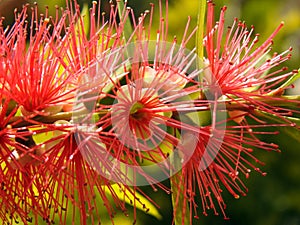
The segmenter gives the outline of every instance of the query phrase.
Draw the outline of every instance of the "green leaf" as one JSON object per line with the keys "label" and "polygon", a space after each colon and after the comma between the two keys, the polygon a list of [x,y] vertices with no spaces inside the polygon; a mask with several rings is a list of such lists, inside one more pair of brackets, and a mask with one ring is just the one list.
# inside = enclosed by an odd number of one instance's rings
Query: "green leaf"
{"label": "green leaf", "polygon": [[[78,34],[76,33],[80,34],[77,38],[81,35],[85,33],[85,34],[89,34],[88,33],[90,26],[89,9],[88,4],[84,4],[81,11],[80,16],[76,23],[74,27],[75,29],[75,33]],[[75,41],[79,41],[77,42],[81,41],[79,39]]]}
{"label": "green leaf", "polygon": [[[199,0],[198,7],[197,25],[196,42],[196,52],[198,56],[198,59],[200,59],[198,63],[198,67],[201,68],[203,68],[203,61],[202,61],[204,57],[204,49],[203,42],[204,32],[206,5],[206,0]],[[199,80],[202,84],[203,74],[204,73],[200,73],[199,76]]]}
{"label": "green leaf", "polygon": [[292,76],[284,83],[279,87],[282,89],[286,88],[293,84],[296,80],[300,78],[300,68],[298,71],[298,73],[297,73]]}
{"label": "green leaf", "polygon": [[[128,187],[126,187],[127,189],[120,187],[120,184],[113,184],[111,186],[114,191],[117,195],[119,199],[123,201],[123,200],[128,204],[135,207],[139,210],[146,212],[157,219],[160,220],[162,219],[162,215],[159,212],[155,205],[154,205],[145,197],[141,194],[131,188],[129,192]],[[106,194],[110,195],[111,191],[107,188],[105,188],[105,190]],[[139,201],[135,201],[135,199],[139,199]]]}
{"label": "green leaf", "polygon": [[88,4],[84,4],[81,11],[81,16],[83,21],[84,29],[87,32],[89,30],[90,24],[89,12],[89,8]]}
{"label": "green leaf", "polygon": [[[200,59],[203,59],[204,52],[203,45],[204,27],[205,21],[206,1],[206,0],[199,0],[198,7],[197,27],[196,41],[197,53],[197,54]],[[200,66],[202,66],[201,64]]]}
{"label": "green leaf", "polygon": [[45,128],[46,127],[38,126],[31,126],[33,127],[28,127],[29,130],[33,132],[34,132],[33,139],[34,140],[36,144],[41,144],[51,139],[52,137],[53,139],[53,132],[44,132]]}
{"label": "green leaf", "polygon": [[[182,120],[182,122],[184,122],[188,124],[196,124],[198,126],[205,126],[210,125],[212,121],[211,118],[211,111],[207,110],[206,111],[190,112],[186,113],[186,114],[181,116]],[[184,119],[186,119],[185,115],[186,116],[191,120],[189,121]]]}
{"label": "green leaf", "polygon": [[[280,131],[281,134],[286,135],[291,138],[295,141],[299,143],[300,143],[300,128],[299,130],[300,124],[300,118],[290,117],[285,117],[281,118],[275,115],[259,111],[255,111],[255,115],[266,120],[268,120],[272,122],[270,123],[281,124],[286,124],[287,126],[280,127],[276,127],[276,130]],[[290,123],[286,122],[289,121],[290,121]],[[270,124],[269,121],[268,124]],[[291,124],[290,125],[290,126],[287,125]]]}
{"label": "green leaf", "polygon": [[125,10],[125,5],[123,1],[124,0],[119,0],[118,2],[117,0],[118,9],[118,13],[121,21],[125,23],[124,24],[123,34],[126,41],[128,41],[131,36],[133,32],[132,26],[129,19],[127,19],[124,21],[124,13],[126,9]]}
{"label": "green leaf", "polygon": [[294,74],[285,82],[279,87],[271,91],[268,95],[271,96],[275,95],[282,94],[283,90],[284,90],[290,86],[297,80],[300,78],[300,70],[299,68],[298,73]]}

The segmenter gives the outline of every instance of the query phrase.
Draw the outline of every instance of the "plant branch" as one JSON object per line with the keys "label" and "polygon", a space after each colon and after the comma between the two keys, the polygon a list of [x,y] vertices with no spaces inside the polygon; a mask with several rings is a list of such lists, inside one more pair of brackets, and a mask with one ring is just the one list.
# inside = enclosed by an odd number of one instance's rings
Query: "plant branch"
{"label": "plant branch", "polygon": [[[248,112],[246,111],[252,111],[256,109],[259,110],[259,106],[255,106],[253,102],[257,101],[258,102],[264,103],[268,105],[276,107],[299,108],[300,104],[300,96],[294,96],[283,96],[270,98],[258,97],[254,97],[247,101],[243,100],[236,99],[235,101],[231,100],[219,101],[220,104],[217,103],[218,107],[217,109],[220,110],[234,111],[236,110]],[[39,124],[41,123],[48,124],[54,123],[56,121],[61,120],[65,120],[70,121],[74,116],[77,118],[84,118],[88,113],[85,108],[84,110],[72,112],[61,112],[56,114],[44,115],[38,115],[31,118],[28,117],[18,116],[13,117],[10,119],[8,124],[15,128]],[[211,109],[209,105],[205,106],[195,107],[188,108],[184,110],[187,114],[189,112],[202,111],[210,111]],[[100,116],[107,114],[111,109],[103,109],[101,110],[97,110],[92,114]]]}

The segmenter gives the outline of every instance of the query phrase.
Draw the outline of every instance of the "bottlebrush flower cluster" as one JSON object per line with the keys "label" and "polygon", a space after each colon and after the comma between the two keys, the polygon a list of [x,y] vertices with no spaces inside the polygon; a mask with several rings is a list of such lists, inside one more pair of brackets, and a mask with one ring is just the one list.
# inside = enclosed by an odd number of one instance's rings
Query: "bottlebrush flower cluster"
{"label": "bottlebrush flower cluster", "polygon": [[[151,197],[144,194],[139,186],[152,185],[153,189],[160,188],[173,196],[174,223],[188,224],[199,215],[198,202],[204,214],[211,208],[217,215],[219,211],[225,216],[225,203],[222,197],[223,190],[227,190],[236,198],[247,193],[244,181],[253,170],[265,174],[258,168],[261,163],[254,155],[256,150],[279,151],[278,146],[258,139],[263,134],[273,135],[277,133],[263,130],[268,127],[289,126],[298,129],[297,124],[290,122],[288,117],[298,113],[297,107],[284,107],[289,104],[293,106],[300,104],[297,99],[281,96],[288,86],[284,85],[296,72],[288,72],[281,64],[290,58],[290,49],[280,54],[270,54],[273,39],[283,24],[279,26],[267,40],[258,46],[258,36],[253,35],[253,27],[249,30],[244,23],[237,20],[226,31],[224,19],[226,8],[222,8],[219,21],[214,22],[214,6],[212,2],[208,2],[206,27],[207,31],[203,41],[206,56],[201,60],[196,53],[196,49],[187,50],[186,45],[195,36],[196,28],[189,33],[189,20],[181,41],[167,39],[168,27],[167,12],[164,16],[160,1],[160,17],[156,39],[151,41],[154,5],[136,20],[131,9],[125,7],[122,12],[112,5],[108,16],[101,13],[100,4],[93,2],[89,17],[83,17],[76,2],[68,1],[67,8],[61,11],[57,9],[56,17],[49,16],[47,12],[40,16],[36,5],[31,9],[27,4],[21,12],[15,12],[15,23],[10,27],[0,26],[0,93],[1,97],[0,128],[0,181],[1,185],[0,216],[2,222],[8,224],[21,222],[37,224],[42,219],[47,223],[67,224],[67,214],[71,214],[72,224],[80,216],[80,224],[98,224],[100,220],[100,206],[105,207],[112,220],[117,207],[126,214],[126,202],[131,202],[136,217],[136,204],[147,207],[138,196],[142,195],[152,203]],[[132,22],[132,34],[124,36],[126,24]],[[160,182],[170,178],[171,187],[166,187]],[[277,117],[276,123],[265,119],[266,115]],[[85,25],[85,20],[89,20],[89,29]]]}

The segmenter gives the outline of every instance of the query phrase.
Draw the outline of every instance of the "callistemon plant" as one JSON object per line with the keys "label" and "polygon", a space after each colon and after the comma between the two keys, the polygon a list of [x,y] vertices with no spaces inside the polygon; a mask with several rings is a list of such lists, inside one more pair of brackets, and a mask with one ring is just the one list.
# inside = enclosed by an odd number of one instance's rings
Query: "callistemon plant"
{"label": "callistemon plant", "polygon": [[[212,2],[200,1],[198,26],[190,29],[190,18],[183,32],[183,39],[168,40],[168,9],[163,13],[162,1],[159,1],[159,24],[154,26],[155,6],[151,5],[139,18],[135,18],[132,10],[119,1],[116,6],[112,4],[108,16],[101,12],[100,4],[94,1],[91,10],[83,13],[75,1],[67,1],[67,9],[58,9],[55,17],[48,16],[48,11],[40,16],[37,7],[24,6],[21,12],[15,12],[15,23],[10,27],[0,27],[1,62],[0,66],[1,124],[0,141],[1,185],[0,216],[2,223],[67,224],[100,224],[103,207],[113,223],[116,212],[120,210],[127,216],[128,204],[133,207],[133,223],[135,223],[137,210],[146,211],[160,206],[151,197],[143,192],[143,186],[149,185],[154,190],[161,189],[172,198],[174,224],[190,224],[201,214],[207,215],[210,210],[227,218],[222,192],[227,190],[235,199],[247,194],[247,189],[244,183],[253,170],[265,175],[259,167],[263,163],[256,158],[255,151],[279,151],[279,145],[266,142],[264,135],[278,135],[277,126],[297,130],[299,125],[297,118],[299,102],[298,97],[282,95],[298,76],[297,71],[290,71],[280,65],[290,58],[291,49],[279,54],[270,52],[274,37],[283,25],[282,23],[260,46],[253,28],[248,29],[245,23],[235,20],[229,28],[225,27],[225,6],[221,10],[219,21],[215,21],[214,6]],[[196,38],[197,42],[194,49],[188,49],[187,44]],[[156,37],[152,40],[152,29],[156,28]],[[161,184],[168,179],[170,186]],[[208,17],[204,21],[205,10]]]}

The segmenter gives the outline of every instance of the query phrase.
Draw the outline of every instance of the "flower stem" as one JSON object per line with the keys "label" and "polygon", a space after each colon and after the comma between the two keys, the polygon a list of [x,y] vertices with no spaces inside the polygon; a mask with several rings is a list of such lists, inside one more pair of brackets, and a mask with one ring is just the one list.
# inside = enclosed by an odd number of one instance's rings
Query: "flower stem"
{"label": "flower stem", "polygon": [[[203,68],[203,61],[202,61],[204,56],[203,41],[204,32],[205,18],[206,4],[206,0],[199,0],[198,7],[197,27],[196,40],[196,52],[198,56],[199,61],[198,64],[199,68]],[[202,81],[202,74],[200,74],[199,77],[199,81]]]}
{"label": "flower stem", "polygon": [[[185,192],[183,188],[184,186],[184,177],[182,176],[182,172],[181,170],[175,174],[173,174],[171,169],[171,173],[170,182],[172,194],[171,194],[174,217],[174,224],[177,225],[186,225],[190,224],[189,214],[190,215],[189,209],[185,196]],[[175,169],[182,166],[180,161],[180,157],[178,156],[176,152],[173,155],[172,160],[172,164],[175,168]]]}
{"label": "flower stem", "polygon": [[[59,120],[63,120],[70,121],[73,117],[74,119],[74,115],[80,115],[80,114],[79,110],[78,112],[62,112],[55,114],[48,115],[44,116],[40,115],[35,116],[29,119],[25,117],[21,116],[16,116],[11,118],[8,123],[13,128],[17,128],[27,126],[41,124],[39,123],[47,124],[51,124]],[[98,112],[93,114],[93,115],[97,115],[98,114],[100,116],[107,113],[109,111],[107,110],[102,110],[100,111],[96,111]],[[85,117],[86,115],[86,111],[83,111],[83,114],[80,116]]]}
{"label": "flower stem", "polygon": [[291,95],[293,96],[282,96],[266,98],[261,96],[257,97],[253,97],[252,96],[251,101],[242,100],[244,101],[238,101],[240,100],[235,101],[229,100],[225,101],[226,109],[227,110],[236,110],[247,111],[253,109],[253,107],[251,103],[253,101],[264,103],[271,106],[280,107],[284,107],[295,108],[295,107],[299,108],[300,96],[296,95]]}

